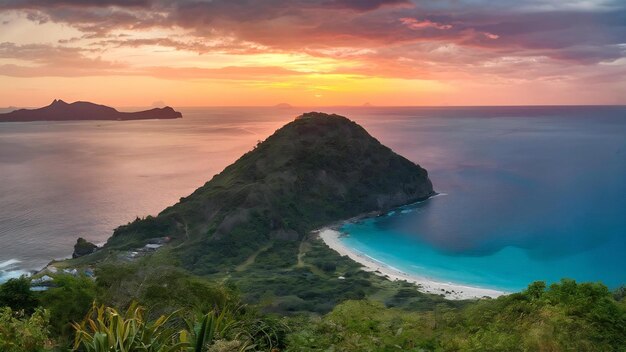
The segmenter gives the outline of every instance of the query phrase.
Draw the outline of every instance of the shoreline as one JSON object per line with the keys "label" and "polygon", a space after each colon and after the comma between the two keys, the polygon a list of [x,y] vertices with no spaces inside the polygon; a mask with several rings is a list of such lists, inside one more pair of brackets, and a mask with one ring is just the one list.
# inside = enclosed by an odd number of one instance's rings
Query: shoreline
{"label": "shoreline", "polygon": [[409,274],[393,268],[387,264],[376,260],[352,249],[343,244],[339,238],[343,234],[335,227],[325,227],[313,232],[331,249],[343,256],[348,256],[349,258],[363,266],[362,270],[372,272],[389,280],[394,281],[405,281],[415,284],[420,292],[442,295],[447,299],[457,300],[482,298],[486,297],[493,298],[508,294],[508,292],[491,289],[476,287],[450,282],[444,282],[438,281],[425,277],[413,274]]}

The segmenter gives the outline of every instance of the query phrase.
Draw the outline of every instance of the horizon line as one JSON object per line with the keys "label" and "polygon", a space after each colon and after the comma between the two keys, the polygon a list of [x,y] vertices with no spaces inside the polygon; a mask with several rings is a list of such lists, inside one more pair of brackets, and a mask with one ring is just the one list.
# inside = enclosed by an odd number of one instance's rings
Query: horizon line
{"label": "horizon line", "polygon": [[[372,105],[300,105],[278,106],[281,104],[267,105],[179,105],[163,104],[162,106],[146,105],[108,105],[100,103],[94,103],[97,104],[113,107],[117,109],[134,108],[155,108],[159,107],[186,108],[272,108],[286,110],[301,108],[480,108],[503,107],[535,107],[539,108],[544,107],[626,107],[626,103],[618,104],[516,104],[510,105],[506,104],[484,105]],[[0,107],[0,110],[15,109],[33,109],[47,106],[47,104],[42,106],[10,106]],[[91,102],[84,100],[77,100],[71,103],[78,102]]]}

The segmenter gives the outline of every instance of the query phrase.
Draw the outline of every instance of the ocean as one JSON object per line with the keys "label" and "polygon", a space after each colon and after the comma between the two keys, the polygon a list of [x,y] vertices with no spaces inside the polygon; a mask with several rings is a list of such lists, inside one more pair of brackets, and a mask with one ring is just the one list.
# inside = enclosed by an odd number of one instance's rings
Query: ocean
{"label": "ocean", "polygon": [[344,244],[404,271],[440,280],[511,291],[518,290],[535,280],[556,281],[564,277],[585,281],[601,281],[612,288],[626,283],[623,257],[626,253],[626,107],[423,107],[389,108],[366,107],[352,108],[181,108],[184,119],[157,121],[0,123],[0,280],[42,267],[52,259],[69,256],[78,236],[102,244],[118,225],[159,211],[187,195],[285,123],[304,111],[316,110],[343,114],[359,123],[384,144],[428,170],[438,196],[424,202],[396,210],[385,215],[344,226]]}

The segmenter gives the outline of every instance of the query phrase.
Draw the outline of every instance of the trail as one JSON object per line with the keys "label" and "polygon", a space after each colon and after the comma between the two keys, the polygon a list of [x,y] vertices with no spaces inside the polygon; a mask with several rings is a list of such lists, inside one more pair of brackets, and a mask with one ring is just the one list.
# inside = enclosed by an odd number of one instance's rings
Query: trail
{"label": "trail", "polygon": [[245,270],[246,269],[255,262],[256,257],[261,253],[267,250],[271,247],[272,247],[273,243],[269,243],[261,248],[255,252],[250,256],[241,264],[236,267],[235,270],[236,271],[240,272]]}
{"label": "trail", "polygon": [[306,254],[308,250],[308,248],[304,248],[308,245],[304,237],[299,246],[299,251],[297,255],[297,263],[296,268],[300,268],[305,266],[304,259],[303,259]]}

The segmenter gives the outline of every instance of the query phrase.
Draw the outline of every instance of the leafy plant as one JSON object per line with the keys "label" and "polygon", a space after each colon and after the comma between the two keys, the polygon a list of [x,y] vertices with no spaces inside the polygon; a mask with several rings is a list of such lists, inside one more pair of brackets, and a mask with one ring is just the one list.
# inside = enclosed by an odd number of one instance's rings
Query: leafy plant
{"label": "leafy plant", "polygon": [[[235,320],[228,318],[226,310],[222,310],[219,314],[213,311],[203,315],[197,321],[187,320],[188,331],[181,331],[181,340],[187,343],[189,352],[200,352],[207,351],[209,347],[222,338],[238,324]],[[245,344],[238,350],[243,351],[248,350],[251,346]]]}
{"label": "leafy plant", "polygon": [[[240,351],[265,350],[269,351],[279,346],[284,337],[287,325],[270,318],[258,318],[253,315],[241,314],[245,307],[241,306],[237,309],[231,309],[227,308],[220,311],[212,311],[193,320],[186,320],[188,330],[181,333],[181,340],[189,342],[189,352],[198,352],[220,350],[217,346],[226,342],[230,345],[228,351]],[[192,334],[187,336],[187,331]]]}
{"label": "leafy plant", "polygon": [[167,325],[173,315],[163,316],[152,322],[144,321],[144,309],[133,303],[124,314],[120,314],[115,308],[94,305],[88,316],[80,323],[73,323],[76,333],[74,349],[87,352],[107,352],[112,351],[129,352],[133,351],[154,352],[165,352],[184,351],[188,344],[180,339],[180,332]]}
{"label": "leafy plant", "polygon": [[49,335],[48,322],[49,324],[49,315],[47,311],[40,308],[35,309],[31,316],[26,316],[22,311],[18,312],[14,312],[10,307],[0,308],[0,351],[5,352],[38,352],[50,350],[52,344]]}
{"label": "leafy plant", "polygon": [[178,325],[176,320],[178,312],[165,316],[161,316],[153,321],[145,319],[144,309],[134,302],[123,315],[114,308],[94,305],[86,318],[80,323],[73,323],[76,334],[73,348],[77,351],[90,352],[132,352],[136,351],[147,352],[202,352],[213,351],[216,347],[227,345],[229,351],[244,351],[255,350],[259,346],[273,346],[269,331],[265,336],[258,337],[258,330],[250,330],[254,333],[250,333],[245,329],[251,326],[235,318],[231,310],[212,311],[206,314],[201,315],[194,319],[185,319],[183,324]]}

